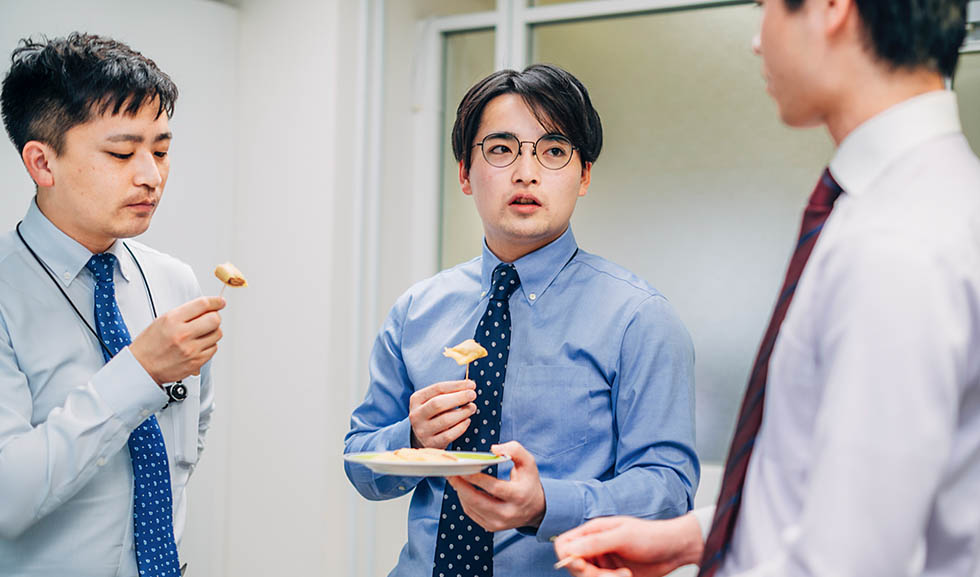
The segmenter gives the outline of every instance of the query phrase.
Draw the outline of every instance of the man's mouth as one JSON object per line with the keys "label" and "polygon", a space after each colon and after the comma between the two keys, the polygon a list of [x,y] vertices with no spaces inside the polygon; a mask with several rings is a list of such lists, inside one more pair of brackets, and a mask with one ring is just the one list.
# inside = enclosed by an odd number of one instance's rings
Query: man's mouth
{"label": "man's mouth", "polygon": [[542,206],[534,197],[528,196],[519,195],[512,199],[510,203],[511,205],[524,206]]}

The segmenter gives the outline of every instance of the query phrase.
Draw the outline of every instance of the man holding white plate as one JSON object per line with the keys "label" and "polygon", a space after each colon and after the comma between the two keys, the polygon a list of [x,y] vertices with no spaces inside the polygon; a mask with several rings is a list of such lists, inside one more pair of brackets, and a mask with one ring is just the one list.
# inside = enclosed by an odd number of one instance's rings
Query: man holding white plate
{"label": "man holding white plate", "polygon": [[[569,224],[577,199],[586,194],[602,141],[601,123],[584,86],[568,72],[554,66],[534,65],[521,72],[506,70],[492,74],[472,87],[459,106],[452,139],[463,193],[473,197],[486,235],[481,256],[414,285],[395,303],[378,336],[370,360],[370,387],[363,403],[353,412],[345,453],[390,451],[409,447],[498,454],[509,459],[483,473],[467,476],[423,476],[424,465],[409,462],[403,475],[377,473],[364,466],[346,463],[347,476],[362,495],[373,500],[392,499],[414,490],[408,521],[408,541],[391,576],[475,577],[556,575],[550,538],[597,516],[627,514],[651,519],[677,517],[690,509],[700,473],[694,443],[693,347],[687,331],[664,296],[627,270],[578,248]],[[473,337],[489,354],[470,364],[466,380],[463,368],[441,356],[443,348]]]}

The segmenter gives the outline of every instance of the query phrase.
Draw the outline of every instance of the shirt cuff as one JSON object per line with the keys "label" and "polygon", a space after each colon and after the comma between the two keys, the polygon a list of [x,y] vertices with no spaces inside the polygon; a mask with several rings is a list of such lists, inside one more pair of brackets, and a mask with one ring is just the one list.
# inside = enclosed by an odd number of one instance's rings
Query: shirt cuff
{"label": "shirt cuff", "polygon": [[714,504],[710,506],[704,507],[692,510],[691,512],[697,520],[701,528],[702,537],[703,541],[706,541],[711,528],[716,507]]}
{"label": "shirt cuff", "polygon": [[168,397],[131,353],[129,347],[125,347],[91,378],[91,384],[101,399],[112,409],[113,413],[131,429],[134,429],[148,417],[166,405]]}
{"label": "shirt cuff", "polygon": [[545,515],[537,532],[537,541],[542,542],[548,542],[551,538],[580,525],[584,522],[584,497],[574,481],[542,478],[541,483],[545,494],[546,510]]}
{"label": "shirt cuff", "polygon": [[[401,495],[413,489],[420,481],[421,477],[409,477],[375,473],[363,464],[345,462],[345,468],[352,483],[368,498],[373,500],[390,498]],[[349,449],[344,452],[381,452],[410,447],[411,441],[411,424],[408,417],[378,432],[367,445]],[[368,490],[370,495],[364,493]]]}

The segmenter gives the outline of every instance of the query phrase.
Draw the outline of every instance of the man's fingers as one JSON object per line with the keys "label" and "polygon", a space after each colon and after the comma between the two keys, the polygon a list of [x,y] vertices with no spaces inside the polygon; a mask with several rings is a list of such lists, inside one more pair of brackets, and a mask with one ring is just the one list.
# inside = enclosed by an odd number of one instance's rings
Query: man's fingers
{"label": "man's fingers", "polygon": [[472,390],[462,390],[456,392],[448,393],[436,396],[423,404],[420,408],[423,414],[434,416],[467,404],[475,401],[477,394]]}
{"label": "man's fingers", "polygon": [[433,431],[440,432],[448,430],[465,420],[469,419],[475,412],[476,410],[475,404],[469,403],[467,405],[445,412],[433,418],[428,422]]}
{"label": "man's fingers", "polygon": [[626,568],[612,570],[600,568],[580,558],[576,558],[570,563],[566,567],[569,573],[575,577],[632,577],[632,571]]}
{"label": "man's fingers", "polygon": [[468,475],[463,478],[466,482],[476,486],[498,499],[504,501],[508,500],[510,493],[510,482],[493,477],[484,473],[477,473],[472,475]]}
{"label": "man's fingers", "polygon": [[510,457],[514,464],[515,469],[530,467],[536,468],[536,462],[532,454],[524,448],[521,444],[516,441],[511,441],[503,444],[492,445],[490,451],[497,455],[505,455]]}
{"label": "man's fingers", "polygon": [[469,426],[472,421],[468,418],[467,418],[449,429],[435,434],[431,435],[433,445],[438,448],[444,448],[461,436]]}
{"label": "man's fingers", "polygon": [[193,338],[197,338],[203,335],[211,333],[220,327],[221,321],[220,314],[212,310],[185,322],[185,328],[188,334]]}
{"label": "man's fingers", "polygon": [[558,536],[555,541],[557,546],[567,544],[586,535],[609,530],[622,524],[622,519],[619,517],[599,517],[585,523]]}
{"label": "man's fingers", "polygon": [[482,527],[491,532],[497,530],[495,523],[496,512],[503,503],[492,496],[483,492],[459,477],[449,477],[447,480],[456,491],[465,513]]}
{"label": "man's fingers", "polygon": [[571,542],[562,545],[560,551],[562,556],[574,556],[586,558],[593,558],[616,552],[628,545],[630,536],[621,535],[617,526],[606,531],[594,532],[580,537]]}
{"label": "man's fingers", "polygon": [[196,318],[208,312],[222,310],[225,306],[226,302],[224,298],[213,296],[212,297],[204,296],[190,301],[172,310],[171,313],[178,321],[186,322]]}
{"label": "man's fingers", "polygon": [[483,509],[500,506],[503,502],[492,495],[480,490],[466,479],[461,477],[448,477],[447,480],[457,492],[461,501],[466,501]]}
{"label": "man's fingers", "polygon": [[471,380],[463,380],[461,381],[447,381],[436,383],[413,393],[412,398],[413,406],[420,406],[432,399],[440,395],[465,390],[475,390],[475,382]]}
{"label": "man's fingers", "polygon": [[223,334],[220,328],[199,337],[194,340],[194,345],[201,349],[206,349],[216,344],[222,338]]}
{"label": "man's fingers", "polygon": [[[198,357],[201,365],[209,361],[216,353],[218,349],[217,345],[213,345],[203,350],[202,350]],[[199,371],[194,374],[199,374]]]}

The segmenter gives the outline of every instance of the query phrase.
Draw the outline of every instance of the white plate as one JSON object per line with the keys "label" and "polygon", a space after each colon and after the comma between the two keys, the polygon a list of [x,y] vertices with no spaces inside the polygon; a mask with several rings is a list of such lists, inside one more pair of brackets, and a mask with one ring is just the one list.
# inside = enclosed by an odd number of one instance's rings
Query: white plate
{"label": "white plate", "polygon": [[509,456],[498,456],[491,453],[481,452],[449,451],[449,453],[457,457],[459,461],[447,462],[415,462],[387,459],[378,456],[383,453],[371,452],[344,454],[345,461],[366,466],[374,472],[378,473],[405,476],[436,476],[443,477],[475,474],[493,465],[497,465],[510,460]]}

